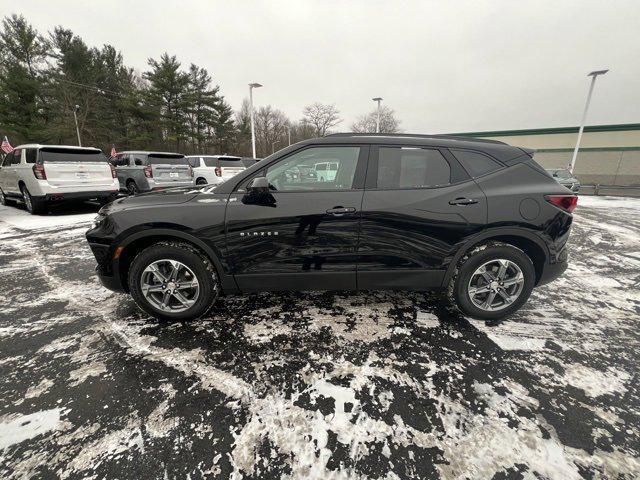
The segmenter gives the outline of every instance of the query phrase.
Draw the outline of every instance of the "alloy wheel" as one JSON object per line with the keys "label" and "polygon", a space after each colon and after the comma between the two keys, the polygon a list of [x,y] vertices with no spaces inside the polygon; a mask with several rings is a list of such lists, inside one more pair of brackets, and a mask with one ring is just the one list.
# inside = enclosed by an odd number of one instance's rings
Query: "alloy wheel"
{"label": "alloy wheel", "polygon": [[127,184],[127,188],[129,195],[135,195],[138,193],[138,189],[136,184],[134,183],[136,182],[130,182]]}
{"label": "alloy wheel", "polygon": [[147,266],[142,273],[140,284],[142,293],[146,300],[156,308],[164,312],[175,313],[184,311],[192,307],[198,299],[200,292],[200,285],[193,271],[183,263],[170,259],[160,259]]}
{"label": "alloy wheel", "polygon": [[522,271],[516,263],[510,260],[504,259],[496,259],[487,262],[478,267],[471,276],[467,290],[470,299],[475,306],[486,311],[497,311],[506,308],[514,303],[518,298],[522,292],[524,287],[524,276]]}
{"label": "alloy wheel", "polygon": [[33,212],[33,205],[31,197],[26,187],[22,189],[22,191],[23,199],[26,207],[29,212]]}

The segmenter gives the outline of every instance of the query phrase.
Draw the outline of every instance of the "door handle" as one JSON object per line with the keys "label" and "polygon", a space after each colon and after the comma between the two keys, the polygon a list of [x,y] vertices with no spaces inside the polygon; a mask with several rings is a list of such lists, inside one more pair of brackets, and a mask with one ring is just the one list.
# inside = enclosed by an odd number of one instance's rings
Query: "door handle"
{"label": "door handle", "polygon": [[459,197],[455,199],[450,201],[449,202],[450,205],[469,205],[478,203],[478,200],[469,198]]}
{"label": "door handle", "polygon": [[327,214],[329,214],[337,216],[342,215],[348,213],[354,213],[356,212],[356,208],[352,207],[335,207],[333,208],[325,210]]}

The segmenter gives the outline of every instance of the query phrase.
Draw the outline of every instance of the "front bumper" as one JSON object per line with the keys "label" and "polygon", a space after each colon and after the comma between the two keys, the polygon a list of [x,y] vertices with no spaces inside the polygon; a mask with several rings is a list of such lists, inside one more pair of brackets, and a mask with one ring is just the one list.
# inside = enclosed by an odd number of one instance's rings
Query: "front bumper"
{"label": "front bumper", "polygon": [[113,274],[109,275],[105,274],[100,271],[100,266],[96,266],[96,273],[101,284],[108,289],[115,292],[122,293],[126,292],[126,291],[121,282],[119,276]]}

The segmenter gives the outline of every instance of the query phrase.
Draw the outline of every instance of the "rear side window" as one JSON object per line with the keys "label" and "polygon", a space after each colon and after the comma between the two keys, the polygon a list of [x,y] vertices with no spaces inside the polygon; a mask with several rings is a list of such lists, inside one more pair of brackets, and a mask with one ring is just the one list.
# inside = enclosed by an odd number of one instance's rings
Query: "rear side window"
{"label": "rear side window", "polygon": [[148,154],[148,163],[158,165],[158,164],[167,165],[189,165],[188,159],[182,155],[160,154]]}
{"label": "rear side window", "polygon": [[199,163],[200,157],[189,157],[188,160],[189,165],[191,165],[191,167],[195,168],[199,166]]}
{"label": "rear side window", "polygon": [[448,162],[438,150],[430,149],[404,147],[400,148],[388,147],[380,147],[379,153],[377,184],[378,189],[400,189],[436,187],[451,184],[451,168]]}
{"label": "rear side window", "polygon": [[36,162],[37,155],[37,151],[36,149],[28,148],[30,149],[26,149],[26,163],[31,164],[37,163]]}
{"label": "rear side window", "polygon": [[219,165],[222,167],[244,167],[244,165],[241,158],[237,157],[222,157],[218,159],[219,161]]}
{"label": "rear side window", "polygon": [[467,171],[472,177],[478,177],[500,169],[502,166],[494,160],[488,156],[477,152],[462,150],[451,149],[451,151]]}
{"label": "rear side window", "polygon": [[54,162],[58,163],[63,162],[108,162],[107,157],[100,151],[89,149],[75,149],[53,148],[46,147],[40,150],[40,158],[42,162]]}

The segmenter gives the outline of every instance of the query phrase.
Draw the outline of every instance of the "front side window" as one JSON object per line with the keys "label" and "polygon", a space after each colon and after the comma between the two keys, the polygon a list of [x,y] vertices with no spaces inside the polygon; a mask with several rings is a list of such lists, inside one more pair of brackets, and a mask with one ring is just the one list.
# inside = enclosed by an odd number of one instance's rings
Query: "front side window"
{"label": "front side window", "polygon": [[[299,191],[322,190],[351,190],[361,147],[347,146],[339,147],[312,147],[296,153],[278,162],[267,169],[266,176],[273,191]],[[330,161],[336,165],[336,174],[330,178],[318,178],[315,165],[319,163],[325,164]]]}
{"label": "front side window", "polygon": [[11,162],[12,165],[16,165],[20,164],[21,160],[21,150],[19,149],[15,149],[13,152],[13,156]]}
{"label": "front side window", "polygon": [[438,150],[422,148],[396,147],[380,147],[379,152],[377,183],[378,189],[404,189],[437,187],[451,184],[451,169],[449,163]]}

